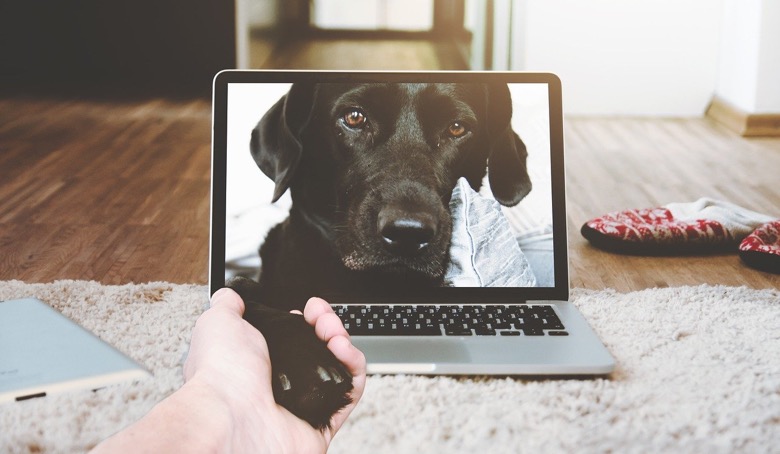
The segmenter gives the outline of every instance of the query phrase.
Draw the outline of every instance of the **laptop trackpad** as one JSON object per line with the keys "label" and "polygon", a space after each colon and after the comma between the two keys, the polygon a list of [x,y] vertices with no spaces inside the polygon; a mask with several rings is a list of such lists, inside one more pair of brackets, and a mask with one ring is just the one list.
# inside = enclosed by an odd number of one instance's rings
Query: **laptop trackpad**
{"label": "laptop trackpad", "polygon": [[463,343],[453,339],[410,337],[405,338],[371,337],[352,337],[353,344],[365,354],[368,365],[369,373],[419,373],[434,372],[436,363],[468,363],[470,359],[469,351]]}

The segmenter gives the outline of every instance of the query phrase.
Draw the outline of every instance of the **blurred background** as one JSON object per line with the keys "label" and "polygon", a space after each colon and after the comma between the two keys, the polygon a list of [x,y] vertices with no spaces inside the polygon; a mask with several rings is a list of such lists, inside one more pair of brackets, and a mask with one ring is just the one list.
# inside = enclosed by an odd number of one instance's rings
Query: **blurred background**
{"label": "blurred background", "polygon": [[167,93],[198,92],[208,96],[212,74],[223,68],[333,69],[494,70],[552,71],[561,76],[565,90],[565,111],[570,114],[688,116],[702,115],[715,98],[744,113],[780,113],[780,3],[776,0],[432,0],[202,0],[144,0],[125,2],[91,0],[55,1],[3,0],[0,4],[0,79],[4,86],[100,88]]}

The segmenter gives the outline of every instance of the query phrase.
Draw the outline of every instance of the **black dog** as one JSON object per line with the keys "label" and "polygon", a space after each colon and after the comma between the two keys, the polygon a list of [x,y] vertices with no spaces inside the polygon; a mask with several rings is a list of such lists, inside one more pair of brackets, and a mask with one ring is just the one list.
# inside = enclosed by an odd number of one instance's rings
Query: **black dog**
{"label": "black dog", "polygon": [[[402,288],[441,286],[448,263],[452,223],[449,210],[450,195],[458,179],[463,176],[476,191],[487,173],[495,199],[505,206],[514,206],[532,190],[526,167],[527,152],[523,143],[510,126],[512,110],[509,90],[505,84],[295,84],[265,115],[251,134],[251,152],[260,169],[275,182],[274,202],[289,188],[293,202],[289,217],[270,231],[260,251],[263,266],[258,285],[244,281],[234,285],[251,307],[260,302],[281,310],[302,309],[307,298],[327,291],[347,293],[379,292]],[[254,321],[272,344],[278,342],[285,346],[296,333],[284,329],[279,338],[260,327],[270,324]],[[318,370],[336,370],[332,360],[318,362],[300,367]],[[283,373],[288,381],[297,375],[291,363]]]}

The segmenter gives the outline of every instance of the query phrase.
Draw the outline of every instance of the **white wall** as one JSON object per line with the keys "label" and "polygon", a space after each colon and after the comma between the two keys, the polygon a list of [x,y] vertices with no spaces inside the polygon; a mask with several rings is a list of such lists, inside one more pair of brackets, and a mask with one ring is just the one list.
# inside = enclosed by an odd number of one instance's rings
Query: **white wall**
{"label": "white wall", "polygon": [[[748,113],[780,113],[780,0],[495,0],[495,43],[493,63],[495,69],[505,69],[556,72],[563,81],[565,110],[566,114],[700,116],[715,94]],[[247,36],[248,24],[264,25],[277,14],[275,0],[237,0],[239,67],[247,67]],[[485,41],[478,24],[484,21],[484,0],[467,0],[467,27],[475,32],[471,66],[479,70],[485,55],[478,50]]]}
{"label": "white wall", "polygon": [[313,23],[320,28],[335,29],[360,29],[373,30],[382,29],[416,31],[432,29],[433,23],[433,0],[317,0],[313,2],[312,15]]}
{"label": "white wall", "polygon": [[722,57],[720,62],[717,89],[718,96],[732,105],[748,113],[780,113],[780,0],[725,0],[723,16],[723,30]]}
{"label": "white wall", "polygon": [[752,112],[763,113],[780,113],[780,0],[762,0],[761,29],[761,39],[759,55],[759,66],[757,86],[757,98],[755,108]]}
{"label": "white wall", "polygon": [[270,28],[278,24],[280,17],[279,4],[279,0],[236,0],[243,1],[247,4],[246,9],[247,20],[249,24],[250,28]]}
{"label": "white wall", "polygon": [[564,93],[564,109],[567,114],[699,116],[704,112],[715,91],[720,50],[720,30],[723,0],[515,0],[512,6],[524,12],[523,23],[514,25],[523,29],[524,33],[517,33],[513,46],[523,46],[523,52],[515,50],[511,69],[554,72],[562,78]]}

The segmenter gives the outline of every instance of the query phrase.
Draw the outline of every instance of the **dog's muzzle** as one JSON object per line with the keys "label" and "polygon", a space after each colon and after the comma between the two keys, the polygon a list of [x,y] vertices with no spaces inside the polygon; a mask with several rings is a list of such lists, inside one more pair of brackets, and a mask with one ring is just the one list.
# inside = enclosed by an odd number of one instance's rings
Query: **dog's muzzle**
{"label": "dog's muzzle", "polygon": [[423,212],[410,212],[391,205],[380,210],[377,220],[377,232],[381,239],[386,250],[394,255],[403,256],[412,256],[423,251],[436,236],[438,228],[437,218],[429,213]]}

